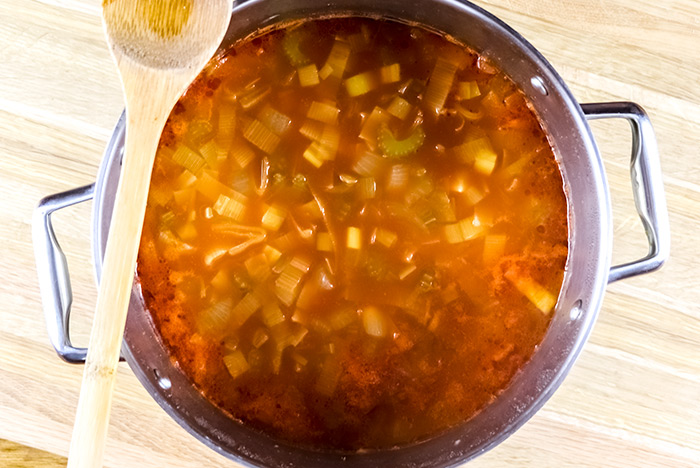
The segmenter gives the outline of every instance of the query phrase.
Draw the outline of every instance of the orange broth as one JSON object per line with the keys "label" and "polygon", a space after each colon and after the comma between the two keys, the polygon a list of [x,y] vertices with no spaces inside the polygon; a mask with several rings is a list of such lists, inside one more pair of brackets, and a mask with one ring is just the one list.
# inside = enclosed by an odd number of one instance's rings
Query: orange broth
{"label": "orange broth", "polygon": [[177,103],[165,127],[155,164],[139,256],[138,274],[147,308],[169,354],[204,396],[232,417],[282,440],[314,448],[336,450],[379,449],[423,440],[472,417],[500,393],[537,348],[546,331],[561,287],[568,251],[567,205],[558,164],[538,119],[513,83],[476,52],[425,30],[385,20],[350,18],[310,21],[294,27],[269,32],[234,47],[211,63]]}

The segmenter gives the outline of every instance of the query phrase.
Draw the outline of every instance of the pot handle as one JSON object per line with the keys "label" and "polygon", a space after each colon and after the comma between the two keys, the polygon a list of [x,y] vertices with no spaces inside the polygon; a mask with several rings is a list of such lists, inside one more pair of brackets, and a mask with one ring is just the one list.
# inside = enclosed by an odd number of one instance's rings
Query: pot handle
{"label": "pot handle", "polygon": [[84,363],[87,355],[87,348],[79,348],[72,345],[69,334],[69,326],[72,298],[72,291],[66,258],[59,244],[54,232],[51,220],[51,214],[55,211],[93,199],[94,194],[94,183],[45,197],[39,203],[34,211],[32,225],[32,235],[40,289],[47,329],[51,343],[60,357],[68,363]]}
{"label": "pot handle", "polygon": [[632,149],[630,171],[636,208],[642,222],[649,244],[649,253],[642,259],[611,267],[607,283],[654,271],[660,268],[668,258],[670,249],[670,233],[668,213],[663,186],[657,142],[649,117],[639,104],[628,102],[610,102],[608,103],[593,103],[580,105],[587,119],[624,118],[630,123],[632,132]]}

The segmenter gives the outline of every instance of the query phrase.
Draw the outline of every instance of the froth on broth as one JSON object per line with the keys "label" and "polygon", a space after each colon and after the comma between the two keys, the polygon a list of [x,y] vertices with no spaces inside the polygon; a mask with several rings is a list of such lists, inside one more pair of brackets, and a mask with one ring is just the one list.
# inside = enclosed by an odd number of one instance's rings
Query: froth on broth
{"label": "froth on broth", "polygon": [[567,205],[558,165],[544,131],[522,92],[502,73],[477,53],[426,30],[386,20],[348,18],[310,21],[270,32],[238,44],[211,63],[176,105],[165,127],[156,158],[137,269],[146,305],[165,346],[175,362],[207,399],[237,420],[287,442],[327,450],[380,449],[420,441],[471,418],[505,388],[543,340],[560,290],[568,251]]}

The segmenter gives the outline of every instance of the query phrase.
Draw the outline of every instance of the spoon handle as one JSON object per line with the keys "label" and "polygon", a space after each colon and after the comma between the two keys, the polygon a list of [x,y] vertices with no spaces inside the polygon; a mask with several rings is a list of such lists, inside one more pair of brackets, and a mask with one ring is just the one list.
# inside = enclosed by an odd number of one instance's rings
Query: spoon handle
{"label": "spoon handle", "polygon": [[137,116],[127,110],[127,127],[125,149],[121,174],[114,207],[104,261],[103,271],[92,328],[68,460],[68,468],[93,468],[102,466],[106,436],[109,420],[112,396],[131,291],[134,280],[135,268],[154,158],[162,130],[168,110],[153,106],[158,109],[136,109]]}

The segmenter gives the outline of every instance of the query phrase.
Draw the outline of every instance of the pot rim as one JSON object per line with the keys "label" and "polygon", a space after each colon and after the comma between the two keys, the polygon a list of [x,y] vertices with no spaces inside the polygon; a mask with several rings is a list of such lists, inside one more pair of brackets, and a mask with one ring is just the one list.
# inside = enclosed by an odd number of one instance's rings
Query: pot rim
{"label": "pot rim", "polygon": [[[494,16],[477,6],[465,1],[445,0],[436,0],[432,3],[470,11],[472,15],[496,28],[500,34],[507,34],[513,42],[517,44],[539,68],[539,74],[563,100],[566,106],[565,110],[577,124],[577,130],[582,140],[592,167],[592,186],[598,206],[593,210],[599,212],[598,231],[592,235],[598,239],[597,258],[589,259],[596,267],[587,282],[588,297],[578,320],[574,343],[569,343],[557,368],[538,382],[542,386],[536,397],[529,401],[526,408],[514,410],[514,417],[503,424],[499,433],[491,436],[476,450],[468,450],[463,455],[452,458],[448,457],[441,466],[455,466],[469,460],[499,444],[531,418],[546,402],[561,384],[576,360],[591,331],[600,309],[610,264],[610,241],[612,234],[610,201],[603,165],[589,126],[576,100],[560,76],[539,52],[518,33]],[[110,187],[116,187],[123,148],[125,132],[125,116],[122,114],[107,145],[97,178],[93,211],[93,255],[97,282],[101,276],[103,256],[110,215],[104,208],[111,212]],[[151,395],[167,413],[189,432],[219,453],[248,466],[259,466],[257,459],[241,454],[232,454],[199,428],[194,428],[173,406],[162,389],[155,385],[153,376],[146,373],[128,345],[128,329],[122,352],[134,373]],[[572,212],[566,167],[558,151],[554,151],[563,173],[569,211],[570,233],[570,250],[575,243],[576,232],[572,231],[576,215]],[[232,15],[268,2],[264,0],[252,0],[235,6]],[[561,299],[571,284],[570,264],[569,260],[557,307],[560,316]],[[509,384],[498,400],[512,387],[517,386],[517,382],[536,356],[536,352]],[[272,14],[268,20],[271,24],[279,19]],[[420,442],[410,447],[419,447],[425,443]],[[463,425],[445,431],[450,433]],[[380,452],[392,454],[394,449]],[[256,25],[262,29],[269,24]],[[492,405],[487,405],[483,412]]]}

